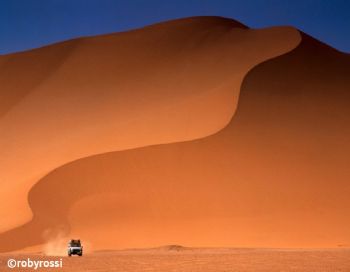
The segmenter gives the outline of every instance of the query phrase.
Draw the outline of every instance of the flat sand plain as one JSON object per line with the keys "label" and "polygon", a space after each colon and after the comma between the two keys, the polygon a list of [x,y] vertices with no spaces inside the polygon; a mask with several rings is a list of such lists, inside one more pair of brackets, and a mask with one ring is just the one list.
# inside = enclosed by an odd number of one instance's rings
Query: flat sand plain
{"label": "flat sand plain", "polygon": [[[146,271],[163,271],[169,272],[173,271],[190,272],[215,272],[228,271],[241,272],[251,272],[265,271],[272,272],[276,271],[280,272],[293,271],[313,271],[318,272],[327,271],[350,271],[350,249],[248,249],[200,248],[196,249],[177,247],[164,247],[166,248],[154,249],[107,251],[101,251],[89,254],[82,257],[47,257],[40,254],[32,254],[28,255],[18,254],[0,254],[0,271],[10,271],[6,264],[8,259],[13,258],[18,260],[25,259],[29,257],[33,260],[58,260],[62,258],[63,264],[63,268],[56,268],[50,270],[54,271],[124,271],[122,272],[135,271],[139,272]],[[11,271],[23,271],[17,268]],[[39,269],[42,271],[48,271],[51,269]]]}

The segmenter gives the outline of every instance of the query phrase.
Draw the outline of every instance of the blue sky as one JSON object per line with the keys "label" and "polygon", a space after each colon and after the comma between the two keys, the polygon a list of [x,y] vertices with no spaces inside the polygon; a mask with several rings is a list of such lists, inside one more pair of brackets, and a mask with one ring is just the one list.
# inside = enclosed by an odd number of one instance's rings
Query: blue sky
{"label": "blue sky", "polygon": [[215,15],[233,18],[253,28],[258,28],[276,25],[292,25],[341,51],[350,52],[350,0],[331,0],[327,1],[313,0],[264,0],[179,0],[175,1],[157,0],[132,0],[128,1],[110,0],[0,0],[0,54],[4,54],[39,47],[51,43],[78,37],[128,30],[157,22],[176,18],[200,15]]}

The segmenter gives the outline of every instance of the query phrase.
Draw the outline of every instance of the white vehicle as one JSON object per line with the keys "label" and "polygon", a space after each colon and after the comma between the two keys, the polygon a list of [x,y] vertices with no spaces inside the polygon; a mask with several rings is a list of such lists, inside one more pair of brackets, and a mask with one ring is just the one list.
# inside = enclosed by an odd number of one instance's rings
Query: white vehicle
{"label": "white vehicle", "polygon": [[81,244],[80,240],[73,240],[72,238],[68,244],[68,256],[75,255],[82,256],[83,252],[83,248]]}

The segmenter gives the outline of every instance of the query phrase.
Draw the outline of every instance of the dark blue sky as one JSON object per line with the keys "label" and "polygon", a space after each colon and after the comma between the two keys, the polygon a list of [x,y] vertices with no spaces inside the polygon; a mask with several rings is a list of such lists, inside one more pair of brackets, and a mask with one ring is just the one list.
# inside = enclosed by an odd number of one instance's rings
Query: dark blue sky
{"label": "dark blue sky", "polygon": [[350,52],[350,0],[331,0],[327,1],[315,0],[230,0],[179,0],[175,1],[157,0],[132,0],[128,1],[110,0],[0,0],[0,54],[25,50],[45,45],[51,43],[76,37],[100,34],[126,30],[165,20],[196,15],[216,15],[234,18],[251,27],[256,28],[278,25],[292,25],[342,51]]}

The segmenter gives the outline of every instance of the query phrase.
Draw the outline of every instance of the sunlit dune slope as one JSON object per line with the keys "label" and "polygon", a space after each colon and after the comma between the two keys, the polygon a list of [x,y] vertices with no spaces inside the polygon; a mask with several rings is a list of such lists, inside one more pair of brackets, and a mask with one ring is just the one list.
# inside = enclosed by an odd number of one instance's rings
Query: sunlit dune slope
{"label": "sunlit dune slope", "polygon": [[[215,17],[198,17],[167,22],[128,32],[73,40],[29,51],[0,57],[0,79],[1,93],[0,112],[1,148],[0,167],[0,198],[3,204],[0,209],[0,230],[5,231],[29,221],[32,216],[27,197],[31,187],[49,172],[69,162],[96,154],[158,144],[186,141],[205,137],[217,132],[227,125],[235,112],[241,81],[251,68],[265,60],[292,50],[300,42],[300,34],[294,29],[285,27],[260,30],[250,30],[234,20]],[[49,191],[44,194],[51,200],[39,204],[45,211],[34,214],[34,223],[39,217],[40,225],[15,238],[18,243],[9,242],[7,234],[0,237],[2,250],[41,242],[44,229],[53,226],[61,220],[61,207],[54,208],[50,203],[62,201],[62,208],[70,203],[71,185],[97,192],[103,180],[94,180],[95,185],[86,183],[82,177],[69,184],[64,177],[61,182],[67,192],[59,192],[54,196]],[[116,183],[109,189],[113,192],[120,186]],[[54,221],[46,217],[48,211],[53,215]],[[82,192],[75,190],[77,201]],[[131,186],[134,181],[124,180]],[[136,167],[133,172],[142,174]],[[41,195],[35,201],[41,201]],[[131,165],[125,165],[126,170]]]}
{"label": "sunlit dune slope", "polygon": [[10,242],[14,237],[22,237],[22,246],[32,245],[43,240],[40,236],[43,230],[55,231],[60,229],[74,237],[80,237],[95,249],[129,247],[140,247],[167,244],[177,244],[199,246],[298,247],[327,247],[350,246],[350,213],[350,174],[348,164],[350,130],[349,55],[340,53],[303,34],[302,43],[291,52],[260,64],[249,72],[242,85],[238,110],[228,126],[214,135],[201,139],[186,142],[152,146],[98,155],[72,162],[52,172],[36,184],[30,191],[29,201],[34,213],[34,218],[30,223],[5,233],[0,237],[3,251],[13,247]]}

